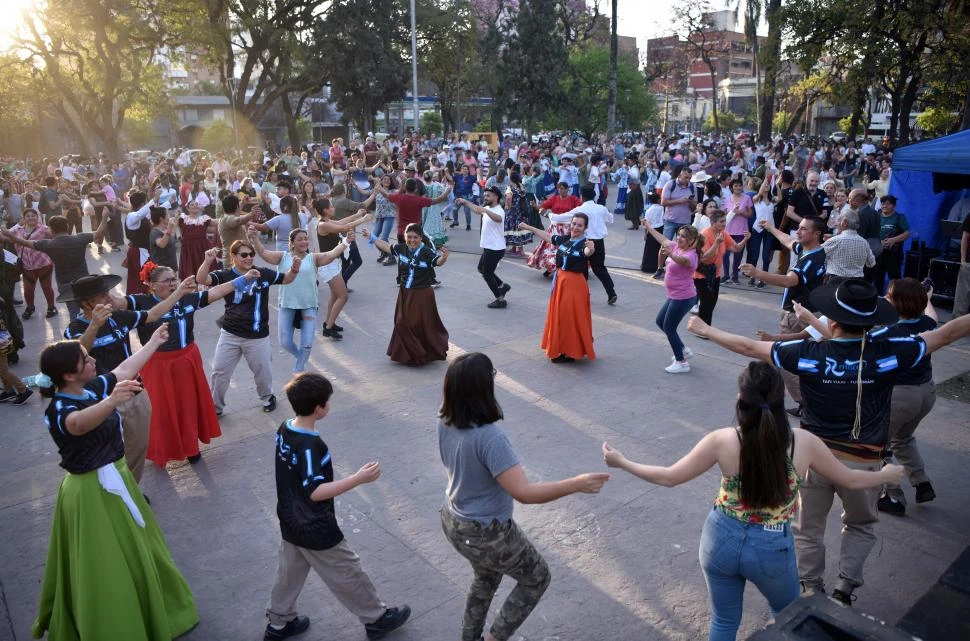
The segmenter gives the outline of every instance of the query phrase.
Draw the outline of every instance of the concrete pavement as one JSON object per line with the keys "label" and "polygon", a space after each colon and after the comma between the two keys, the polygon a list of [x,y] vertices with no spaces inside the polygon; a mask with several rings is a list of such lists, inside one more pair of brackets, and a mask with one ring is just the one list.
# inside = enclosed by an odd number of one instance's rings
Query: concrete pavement
{"label": "concrete pavement", "polygon": [[[745,360],[694,336],[684,339],[697,355],[689,375],[666,375],[671,350],[652,320],[664,299],[662,285],[638,270],[643,235],[617,219],[606,243],[620,301],[611,308],[596,278],[591,279],[596,361],[552,366],[539,349],[550,282],[520,261],[503,260],[498,273],[512,285],[507,310],[485,309],[491,296],[477,272],[477,231],[450,230],[453,255],[438,277],[445,284],[436,294],[441,316],[452,337],[450,355],[483,350],[494,360],[505,428],[531,479],[552,480],[582,472],[603,470],[599,444],[606,439],[637,460],[671,464],[709,430],[731,424],[738,369]],[[402,641],[442,641],[459,638],[463,596],[472,576],[469,566],[446,542],[437,519],[446,481],[438,456],[434,429],[445,363],[413,368],[392,364],[385,355],[395,302],[394,269],[378,265],[364,245],[364,264],[351,281],[354,291],[341,320],[346,329],[341,343],[317,337],[310,364],[336,384],[331,413],[319,428],[333,451],[336,474],[348,475],[369,459],[382,461],[383,477],[336,499],[342,528],[388,604],[410,603],[412,620],[392,638]],[[713,471],[679,488],[661,489],[620,472],[595,496],[573,496],[545,506],[516,506],[516,519],[548,560],[554,580],[540,604],[515,638],[533,641],[695,639],[706,637],[710,606],[696,555],[701,526],[717,492],[718,476]],[[142,483],[174,555],[196,596],[201,622],[185,639],[193,641],[261,640],[279,541],[273,474],[273,434],[290,409],[280,391],[292,366],[291,357],[277,346],[272,319],[274,384],[280,404],[270,416],[260,410],[251,375],[243,362],[235,371],[221,437],[205,448],[200,464],[172,463],[164,470],[148,462]],[[965,404],[941,398],[917,433],[938,500],[911,508],[904,518],[883,517],[855,607],[894,624],[967,544],[970,527],[970,420]],[[63,472],[42,420],[42,404],[36,396],[24,407],[0,406],[0,579],[4,601],[0,616],[0,639],[27,639],[36,610],[54,499]],[[302,641],[363,640],[362,627],[311,574],[298,606],[312,622]],[[778,291],[726,287],[715,313],[716,325],[744,334],[777,326]],[[15,370],[20,376],[34,373],[38,349],[61,334],[66,320],[63,314],[52,322],[36,317],[26,322],[28,347]],[[937,382],[970,369],[970,342],[964,341],[932,357]],[[195,334],[207,366],[216,341],[218,309],[198,313]],[[765,600],[749,587],[741,638],[764,626],[769,617]],[[839,526],[837,509],[829,519],[829,584],[835,579]],[[88,261],[102,271],[120,273],[118,253]],[[512,586],[505,581],[493,606],[493,615]]]}

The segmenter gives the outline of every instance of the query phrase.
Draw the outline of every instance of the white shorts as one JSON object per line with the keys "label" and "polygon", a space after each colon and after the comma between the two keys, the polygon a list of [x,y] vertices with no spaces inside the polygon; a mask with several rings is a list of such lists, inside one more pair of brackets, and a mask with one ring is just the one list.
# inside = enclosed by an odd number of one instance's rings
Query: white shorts
{"label": "white shorts", "polygon": [[322,266],[317,269],[318,276],[321,282],[328,283],[335,277],[341,274],[341,261],[337,259],[326,265]]}

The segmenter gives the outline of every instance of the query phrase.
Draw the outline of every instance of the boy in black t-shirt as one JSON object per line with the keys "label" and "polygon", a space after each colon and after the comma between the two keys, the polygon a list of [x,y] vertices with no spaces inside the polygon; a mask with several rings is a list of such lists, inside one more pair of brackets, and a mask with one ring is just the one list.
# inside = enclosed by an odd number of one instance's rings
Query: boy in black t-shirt
{"label": "boy in black t-shirt", "polygon": [[319,374],[301,372],[283,388],[296,416],[284,422],[277,431],[275,465],[278,504],[277,509],[282,538],[276,579],[266,614],[269,620],[263,639],[273,641],[300,634],[308,628],[310,618],[296,614],[295,605],[310,568],[317,572],[340,602],[363,622],[368,639],[379,639],[405,623],[412,612],[409,607],[386,608],[369,577],[362,569],[359,558],[346,542],[337,522],[334,507],[334,498],[363,484],[375,481],[380,475],[380,464],[375,461],[367,463],[351,476],[336,480],[330,450],[316,430],[316,423],[326,417],[333,389],[328,380]]}

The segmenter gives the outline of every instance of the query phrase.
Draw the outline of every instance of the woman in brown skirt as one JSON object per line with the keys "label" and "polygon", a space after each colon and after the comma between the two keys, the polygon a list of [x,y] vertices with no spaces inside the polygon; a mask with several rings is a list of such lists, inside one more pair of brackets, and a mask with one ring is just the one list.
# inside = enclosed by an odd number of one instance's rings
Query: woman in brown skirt
{"label": "woman in brown skirt", "polygon": [[[397,260],[400,284],[394,319],[394,328],[387,351],[388,356],[395,362],[411,365],[423,365],[432,361],[446,359],[449,335],[439,316],[432,286],[435,281],[435,268],[444,265],[450,252],[444,247],[435,248],[418,223],[411,223],[406,227],[404,236],[405,242],[392,245],[378,238],[374,244],[378,250],[391,255]],[[369,238],[369,230],[361,230],[363,238]]]}
{"label": "woman in brown skirt", "polygon": [[593,241],[586,238],[588,218],[585,214],[580,213],[573,215],[569,225],[569,235],[553,235],[520,222],[520,228],[527,229],[543,240],[556,247],[556,270],[541,346],[553,363],[567,363],[586,356],[591,360],[595,358],[593,344],[589,288],[586,277],[588,259],[595,251]]}

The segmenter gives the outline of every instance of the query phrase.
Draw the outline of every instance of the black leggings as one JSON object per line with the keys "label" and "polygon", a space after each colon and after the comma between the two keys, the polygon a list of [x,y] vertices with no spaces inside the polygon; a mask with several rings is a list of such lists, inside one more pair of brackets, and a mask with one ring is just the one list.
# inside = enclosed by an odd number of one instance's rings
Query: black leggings
{"label": "black leggings", "polygon": [[698,300],[698,317],[711,326],[713,313],[719,296],[720,278],[710,278],[696,279],[695,277],[694,282]]}

